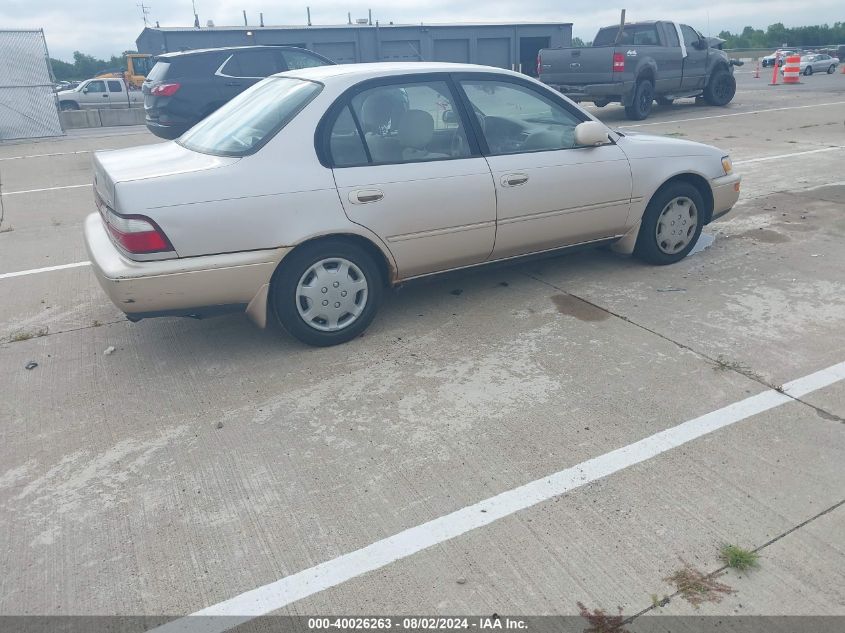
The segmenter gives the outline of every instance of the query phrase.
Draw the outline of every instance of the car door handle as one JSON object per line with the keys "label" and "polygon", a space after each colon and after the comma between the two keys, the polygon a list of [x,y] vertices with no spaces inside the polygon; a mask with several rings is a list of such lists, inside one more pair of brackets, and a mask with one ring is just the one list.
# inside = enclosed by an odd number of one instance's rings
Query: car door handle
{"label": "car door handle", "polygon": [[528,175],[523,173],[518,173],[514,174],[509,174],[502,177],[501,182],[502,186],[517,186],[525,184],[529,179]]}
{"label": "car door handle", "polygon": [[109,95],[107,94],[103,94],[102,97],[104,98],[108,98]]}
{"label": "car door handle", "polygon": [[364,190],[356,190],[349,193],[349,200],[354,204],[364,204],[376,202],[382,200],[384,196],[382,191],[375,189],[366,189]]}

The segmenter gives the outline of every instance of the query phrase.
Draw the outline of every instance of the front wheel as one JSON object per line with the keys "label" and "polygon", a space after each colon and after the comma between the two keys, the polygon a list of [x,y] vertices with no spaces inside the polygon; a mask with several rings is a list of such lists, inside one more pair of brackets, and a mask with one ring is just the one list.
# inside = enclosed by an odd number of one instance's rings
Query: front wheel
{"label": "front wheel", "polygon": [[827,70],[827,74],[833,74],[835,71],[835,65],[831,64]]}
{"label": "front wheel", "polygon": [[813,74],[813,67],[810,65],[808,65],[805,70],[804,73],[805,76],[809,76]]}
{"label": "front wheel", "polygon": [[654,88],[652,82],[646,79],[638,82],[635,88],[632,103],[625,106],[626,117],[631,120],[642,120],[647,118],[650,113],[654,99]]}
{"label": "front wheel", "polygon": [[375,315],[382,296],[384,281],[375,260],[363,247],[342,239],[330,238],[300,247],[284,259],[272,282],[272,305],[278,321],[286,331],[304,343],[316,346],[330,346],[346,342],[358,336],[369,326]]}
{"label": "front wheel", "polygon": [[714,71],[710,78],[704,91],[704,98],[707,103],[714,106],[723,106],[728,104],[734,98],[736,91],[736,80],[733,74],[725,68],[721,68]]}
{"label": "front wheel", "polygon": [[698,190],[687,182],[676,182],[665,186],[656,193],[649,203],[643,216],[634,251],[635,256],[646,262],[657,265],[664,265],[674,263],[686,257],[697,241],[702,230],[705,207],[703,199]]}

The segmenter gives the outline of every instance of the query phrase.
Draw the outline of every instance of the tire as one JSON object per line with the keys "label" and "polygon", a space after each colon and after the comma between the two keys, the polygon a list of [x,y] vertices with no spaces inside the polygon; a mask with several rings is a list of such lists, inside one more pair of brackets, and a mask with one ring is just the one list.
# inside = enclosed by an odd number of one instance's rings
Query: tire
{"label": "tire", "polygon": [[643,216],[634,251],[636,257],[648,263],[656,265],[665,265],[678,262],[688,255],[699,238],[706,213],[704,201],[698,190],[692,185],[686,182],[674,182],[663,186],[651,199]]}
{"label": "tire", "polygon": [[637,82],[634,92],[632,103],[625,106],[626,117],[631,120],[643,120],[647,118],[651,111],[652,105],[654,101],[654,88],[651,80],[646,79]]}
{"label": "tire", "polygon": [[605,99],[599,99],[593,101],[594,106],[601,108],[607,106],[610,102],[609,100]]}
{"label": "tire", "polygon": [[835,71],[835,65],[833,64],[831,64],[827,70],[827,74],[833,74]]}
{"label": "tire", "polygon": [[[384,280],[377,263],[369,252],[353,242],[340,238],[328,238],[301,246],[284,258],[271,283],[271,306],[278,322],[291,335],[306,344],[323,347],[344,343],[357,337],[370,325],[377,311],[383,294]],[[331,278],[345,267],[346,272],[342,277]],[[306,318],[309,310],[313,310],[311,319]],[[314,302],[308,296],[312,291],[315,296]],[[327,299],[316,299],[323,296]]]}
{"label": "tire", "polygon": [[75,102],[71,101],[60,101],[60,111],[75,111],[80,109],[79,105]]}
{"label": "tire", "polygon": [[704,99],[709,105],[718,106],[725,106],[732,100],[736,92],[736,81],[734,75],[728,70],[724,68],[717,68],[711,75],[704,92]]}
{"label": "tire", "polygon": [[812,65],[808,65],[805,70],[803,74],[806,76],[811,76],[813,73],[813,69]]}
{"label": "tire", "polygon": [[674,99],[661,96],[656,96],[655,100],[659,106],[670,106],[674,103]]}

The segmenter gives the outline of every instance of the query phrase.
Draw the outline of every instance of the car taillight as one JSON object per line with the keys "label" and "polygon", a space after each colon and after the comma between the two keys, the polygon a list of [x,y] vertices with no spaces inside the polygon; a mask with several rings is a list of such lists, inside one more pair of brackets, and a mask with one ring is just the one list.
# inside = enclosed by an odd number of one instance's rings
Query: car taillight
{"label": "car taillight", "polygon": [[176,83],[163,83],[155,86],[151,89],[150,93],[155,96],[169,97],[176,93],[180,88],[182,84]]}
{"label": "car taillight", "polygon": [[112,238],[122,249],[131,254],[145,254],[163,252],[169,252],[174,250],[168,238],[156,223],[148,217],[140,215],[121,215],[112,210],[95,190],[95,199],[103,221]]}
{"label": "car taillight", "polygon": [[624,54],[620,53],[613,53],[613,65],[612,70],[614,73],[619,72],[624,72],[625,68],[625,58]]}

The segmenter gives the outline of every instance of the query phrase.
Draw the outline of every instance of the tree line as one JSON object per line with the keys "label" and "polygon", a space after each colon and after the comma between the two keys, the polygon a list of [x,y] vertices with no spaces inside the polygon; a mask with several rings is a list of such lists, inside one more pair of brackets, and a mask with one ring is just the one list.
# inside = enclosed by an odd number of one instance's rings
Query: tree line
{"label": "tree line", "polygon": [[718,34],[719,38],[726,40],[724,48],[777,48],[784,45],[799,47],[808,47],[839,44],[845,44],[845,22],[837,22],[830,26],[829,24],[788,28],[781,23],[770,24],[765,31],[747,26],[737,35],[724,30]]}
{"label": "tree line", "polygon": [[108,60],[98,59],[75,50],[72,63],[50,58],[53,73],[56,81],[81,80],[87,79],[108,70],[125,70],[127,65],[125,55],[113,56]]}

